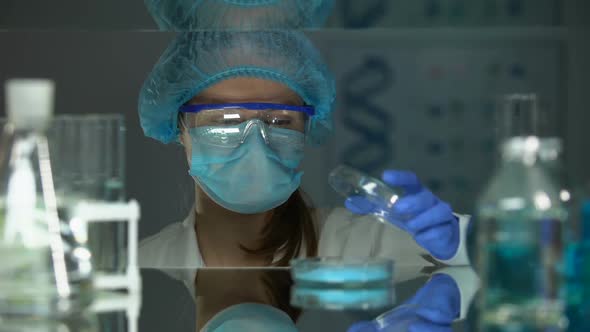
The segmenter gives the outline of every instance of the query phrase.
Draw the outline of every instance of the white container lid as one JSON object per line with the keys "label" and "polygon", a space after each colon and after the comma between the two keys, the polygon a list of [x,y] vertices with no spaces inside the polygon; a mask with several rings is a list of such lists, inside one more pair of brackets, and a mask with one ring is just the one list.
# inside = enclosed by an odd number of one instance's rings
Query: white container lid
{"label": "white container lid", "polygon": [[5,82],[6,108],[9,121],[18,129],[40,131],[44,131],[48,126],[53,114],[55,85],[53,81],[48,79],[11,79]]}

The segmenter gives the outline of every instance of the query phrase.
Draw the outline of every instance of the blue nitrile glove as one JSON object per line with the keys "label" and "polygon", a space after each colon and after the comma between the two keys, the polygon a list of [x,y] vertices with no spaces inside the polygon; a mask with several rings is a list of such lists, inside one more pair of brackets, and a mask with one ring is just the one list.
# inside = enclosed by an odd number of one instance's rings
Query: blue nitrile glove
{"label": "blue nitrile glove", "polygon": [[[453,214],[450,205],[442,201],[429,190],[422,185],[414,172],[389,170],[383,173],[382,179],[387,184],[404,190],[404,196],[398,200],[388,212],[388,221],[393,224],[410,233],[418,244],[428,251],[434,257],[441,260],[450,259],[456,254],[460,240],[460,233],[458,220]],[[348,197],[345,203],[346,207],[353,212],[362,215],[372,213],[378,208],[375,204],[360,196]]]}
{"label": "blue nitrile glove", "polygon": [[399,331],[422,332],[452,332],[451,324],[460,314],[461,298],[459,289],[455,281],[449,276],[445,274],[438,274],[433,276],[429,282],[418,291],[415,296],[403,304],[392,310],[371,321],[364,321],[356,323],[349,328],[347,332],[390,332]]}

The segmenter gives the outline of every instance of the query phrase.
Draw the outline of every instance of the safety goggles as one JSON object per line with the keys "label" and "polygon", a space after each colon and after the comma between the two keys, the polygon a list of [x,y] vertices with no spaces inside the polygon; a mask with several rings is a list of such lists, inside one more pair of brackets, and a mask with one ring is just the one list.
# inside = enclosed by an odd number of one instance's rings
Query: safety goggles
{"label": "safety goggles", "polygon": [[227,104],[212,104],[184,105],[179,110],[183,115],[183,125],[203,138],[223,143],[225,145],[242,143],[250,130],[255,127],[259,128],[265,141],[269,142],[269,136],[280,136],[284,129],[295,131],[303,134],[307,131],[309,123],[308,119],[316,113],[312,106],[298,106],[269,103],[229,103]]}
{"label": "safety goggles", "polygon": [[194,128],[206,126],[213,126],[220,127],[235,126],[250,120],[258,119],[265,123],[270,127],[281,128],[295,130],[302,132],[306,131],[306,125],[308,117],[314,115],[314,108],[310,106],[298,106],[268,103],[230,103],[226,104],[213,104],[185,105],[180,108],[180,112],[185,114],[185,124],[190,128]]}

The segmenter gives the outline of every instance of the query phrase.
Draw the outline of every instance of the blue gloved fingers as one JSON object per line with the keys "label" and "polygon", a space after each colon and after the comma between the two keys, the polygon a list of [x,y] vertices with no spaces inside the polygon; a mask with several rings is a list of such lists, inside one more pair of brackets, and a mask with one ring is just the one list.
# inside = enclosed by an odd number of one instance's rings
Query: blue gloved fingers
{"label": "blue gloved fingers", "polygon": [[406,216],[416,216],[429,209],[439,202],[438,198],[429,190],[423,190],[415,194],[406,196],[405,196],[398,200],[393,206],[393,211],[395,215]]}
{"label": "blue gloved fingers", "polygon": [[452,258],[457,251],[460,238],[458,220],[453,216],[451,207],[446,203],[441,201],[430,191],[422,187],[418,178],[414,173],[406,171],[388,170],[383,173],[383,180],[393,187],[400,187],[404,189],[404,197],[394,204],[392,210],[383,210],[376,204],[361,196],[354,196],[346,199],[345,206],[354,213],[361,215],[373,213],[392,224],[411,234],[419,245],[426,249],[431,255],[438,259],[444,260]]}
{"label": "blue gloved fingers", "polygon": [[398,187],[402,188],[405,192],[405,194],[413,194],[418,192],[422,189],[422,185],[415,173],[409,171],[387,170],[382,173],[382,178],[385,183],[393,187]]}
{"label": "blue gloved fingers", "polygon": [[[417,308],[428,305],[435,304],[443,307],[448,305],[448,300],[455,300],[460,299],[459,289],[453,278],[446,274],[441,273],[437,274],[434,274],[426,284],[419,289],[416,294],[407,302]],[[457,311],[459,308],[457,305]]]}
{"label": "blue gloved fingers", "polygon": [[419,316],[429,321],[439,324],[450,324],[460,315],[461,295],[458,287],[454,279],[448,275],[444,274],[435,274],[412,298],[409,302],[416,306],[415,313]]}
{"label": "blue gloved fingers", "polygon": [[420,321],[412,323],[409,327],[407,331],[410,332],[452,332],[452,327],[449,325],[437,325],[430,322]]}
{"label": "blue gloved fingers", "polygon": [[354,324],[348,328],[347,332],[379,332],[377,325],[375,321],[361,321]]}
{"label": "blue gloved fingers", "polygon": [[381,315],[374,320],[379,331],[380,332],[401,331],[405,331],[404,327],[414,321],[422,319],[414,313],[417,306],[410,304],[405,303]]}
{"label": "blue gloved fingers", "polygon": [[417,243],[424,248],[435,258],[441,260],[447,260],[452,258],[456,254],[459,243],[459,227],[457,222],[453,222],[431,227],[415,235],[414,238]]}
{"label": "blue gloved fingers", "polygon": [[450,311],[450,308],[435,308],[431,307],[422,307],[416,310],[416,314],[421,317],[433,323],[444,325],[451,324],[456,319],[456,315]]}
{"label": "blue gloved fingers", "polygon": [[356,214],[363,215],[371,213],[376,209],[376,205],[368,200],[362,196],[352,196],[346,199],[345,204],[346,208]]}
{"label": "blue gloved fingers", "polygon": [[449,204],[439,201],[437,204],[406,222],[406,226],[412,234],[416,234],[428,228],[438,225],[448,223],[452,221],[456,222],[456,219]]}

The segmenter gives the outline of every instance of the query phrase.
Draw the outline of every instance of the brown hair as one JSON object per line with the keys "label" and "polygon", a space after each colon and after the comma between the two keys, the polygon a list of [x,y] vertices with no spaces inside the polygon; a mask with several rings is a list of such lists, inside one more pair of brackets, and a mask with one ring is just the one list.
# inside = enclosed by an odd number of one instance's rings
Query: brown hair
{"label": "brown hair", "polygon": [[301,249],[305,247],[305,254],[309,257],[317,256],[318,239],[314,221],[313,209],[311,204],[302,191],[298,188],[290,197],[287,201],[273,210],[269,221],[263,229],[260,244],[257,248],[247,248],[243,246],[241,248],[249,253],[264,256],[273,256],[277,253],[280,253],[280,258],[273,262],[272,266],[288,266],[291,259],[298,257],[301,253]]}
{"label": "brown hair", "polygon": [[289,271],[278,269],[270,270],[265,271],[262,277],[262,281],[266,288],[266,295],[271,299],[271,304],[287,314],[295,324],[296,323],[301,314],[301,309],[294,307],[290,303],[293,281]]}

